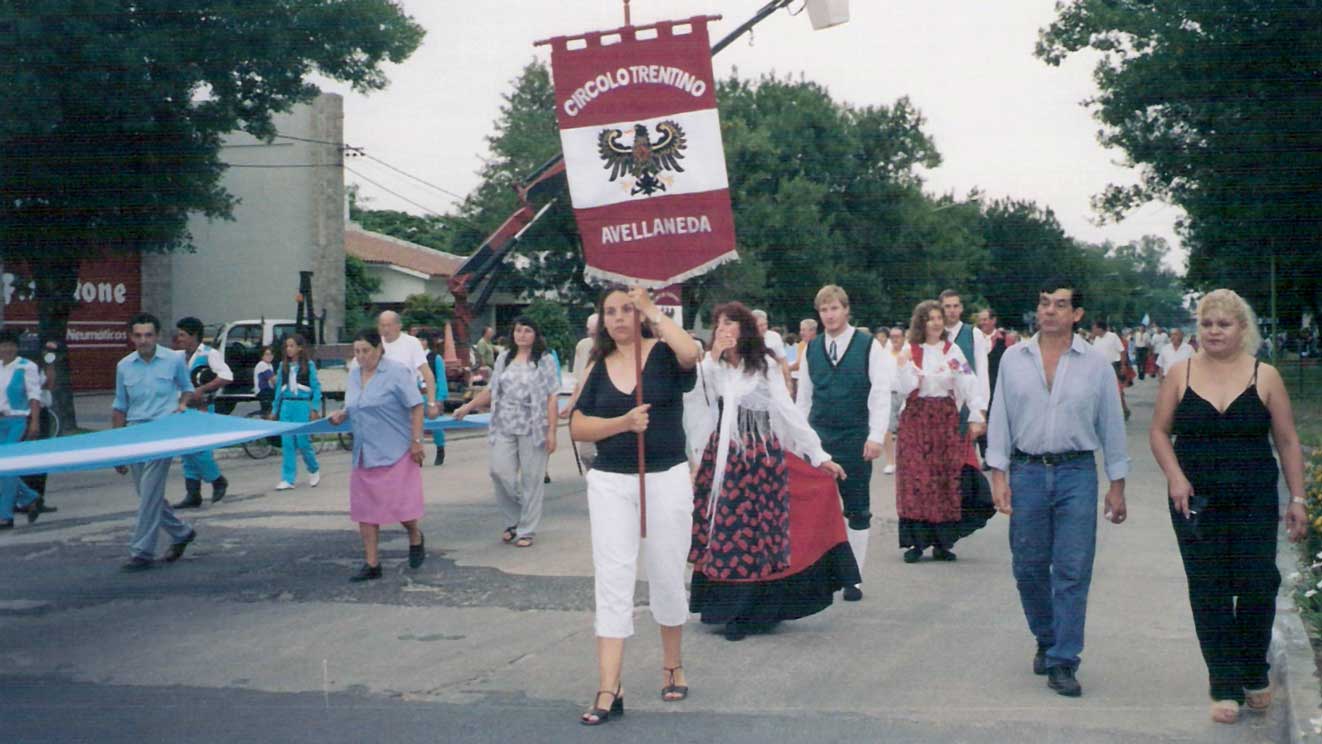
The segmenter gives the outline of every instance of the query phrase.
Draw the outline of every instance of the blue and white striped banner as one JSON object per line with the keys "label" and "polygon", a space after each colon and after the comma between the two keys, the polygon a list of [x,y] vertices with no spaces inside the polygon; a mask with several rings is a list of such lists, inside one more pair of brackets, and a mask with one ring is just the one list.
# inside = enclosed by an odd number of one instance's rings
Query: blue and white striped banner
{"label": "blue and white striped banner", "polygon": [[[350,433],[348,422],[338,427],[323,419],[308,423],[282,422],[188,411],[147,423],[121,428],[57,438],[0,446],[0,477],[99,469],[182,455],[234,445],[268,436]],[[424,430],[485,429],[490,415],[474,414],[459,422],[448,416],[425,420]]]}

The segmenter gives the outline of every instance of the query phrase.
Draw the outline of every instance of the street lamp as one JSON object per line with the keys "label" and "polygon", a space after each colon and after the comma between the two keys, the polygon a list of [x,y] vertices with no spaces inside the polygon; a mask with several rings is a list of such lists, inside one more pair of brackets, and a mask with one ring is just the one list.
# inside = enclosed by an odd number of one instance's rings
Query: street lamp
{"label": "street lamp", "polygon": [[[849,21],[848,0],[804,0],[815,30],[819,30]],[[739,37],[776,11],[789,6],[793,0],[771,0],[753,16],[716,43],[712,48],[712,56],[716,55]]]}

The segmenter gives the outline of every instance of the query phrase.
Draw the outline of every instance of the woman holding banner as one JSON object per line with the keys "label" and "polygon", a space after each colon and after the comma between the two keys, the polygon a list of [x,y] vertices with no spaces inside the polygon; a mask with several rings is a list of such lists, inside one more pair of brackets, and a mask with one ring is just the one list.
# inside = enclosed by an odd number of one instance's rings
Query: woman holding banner
{"label": "woman holding banner", "polygon": [[[591,708],[581,716],[580,723],[595,726],[623,713],[621,681],[624,640],[633,634],[633,596],[639,558],[646,564],[652,614],[659,626],[663,650],[663,701],[672,702],[686,698],[688,690],[682,667],[682,627],[689,613],[685,589],[685,566],[690,544],[693,504],[682,422],[684,392],[693,387],[700,348],[675,322],[659,311],[643,288],[607,290],[598,304],[599,323],[592,365],[570,422],[573,440],[596,443],[597,459],[586,477],[593,553],[599,686]],[[640,473],[645,471],[647,540],[640,540]],[[660,339],[647,338],[638,332],[640,314]],[[636,403],[635,392],[641,384],[643,404]],[[640,463],[639,437],[643,432],[643,457]],[[636,367],[635,352],[643,361]]]}
{"label": "woman holding banner", "polygon": [[[713,312],[715,331],[711,354],[699,367],[707,396],[705,416],[695,418],[689,441],[706,445],[695,480],[694,528],[690,559],[694,565],[690,606],[707,623],[724,623],[726,640],[739,640],[750,630],[814,614],[831,605],[834,592],[860,582],[857,566],[845,536],[842,509],[834,481],[846,477],[843,468],[832,461],[803,412],[796,407],[780,377],[776,358],[765,348],[754,314],[738,302],[718,306]],[[793,453],[807,459],[821,472],[816,472]]]}

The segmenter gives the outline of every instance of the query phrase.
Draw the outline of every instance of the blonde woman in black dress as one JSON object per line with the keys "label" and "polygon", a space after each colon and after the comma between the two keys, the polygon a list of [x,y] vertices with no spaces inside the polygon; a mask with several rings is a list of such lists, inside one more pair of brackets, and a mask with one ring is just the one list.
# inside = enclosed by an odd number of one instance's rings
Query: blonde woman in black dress
{"label": "blonde woman in black dress", "polygon": [[1236,722],[1241,705],[1254,712],[1266,711],[1272,701],[1267,658],[1280,579],[1275,560],[1279,513],[1278,470],[1269,439],[1274,440],[1292,499],[1284,515],[1289,539],[1299,542],[1309,529],[1304,505],[1303,458],[1287,392],[1278,371],[1253,357],[1260,340],[1253,311],[1240,296],[1226,288],[1207,293],[1197,308],[1201,349],[1190,359],[1172,366],[1161,385],[1150,431],[1150,446],[1168,481],[1171,518],[1184,565],[1197,636],[1210,675],[1211,719],[1222,724]]}

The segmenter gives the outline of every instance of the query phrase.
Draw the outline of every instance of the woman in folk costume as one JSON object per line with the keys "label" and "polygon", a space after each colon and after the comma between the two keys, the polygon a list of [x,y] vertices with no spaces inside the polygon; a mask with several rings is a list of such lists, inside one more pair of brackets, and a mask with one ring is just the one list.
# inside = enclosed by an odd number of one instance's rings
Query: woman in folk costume
{"label": "woman in folk costume", "polygon": [[[896,492],[900,548],[907,548],[903,559],[909,563],[917,562],[927,547],[933,547],[933,558],[950,562],[957,558],[950,548],[962,536],[983,525],[961,524],[963,493],[960,474],[965,465],[977,466],[976,456],[970,443],[985,431],[985,401],[980,400],[978,381],[961,350],[946,337],[942,308],[936,301],[924,301],[915,307],[908,333],[909,344],[900,352],[896,388],[907,400],[898,427]],[[969,410],[969,437],[961,436],[959,429],[959,409],[966,405]]]}
{"label": "woman in folk costume", "polygon": [[[832,461],[804,415],[791,400],[775,357],[766,349],[752,312],[737,301],[717,307],[713,314],[716,325],[712,349],[699,367],[707,405],[706,416],[698,416],[689,435],[690,443],[706,442],[695,480],[690,611],[701,613],[703,622],[725,624],[726,638],[737,641],[752,629],[813,614],[831,605],[833,592],[859,582],[858,569],[844,532],[842,512],[834,481],[845,476],[844,469]],[[816,468],[809,467],[791,452],[807,458]]]}

